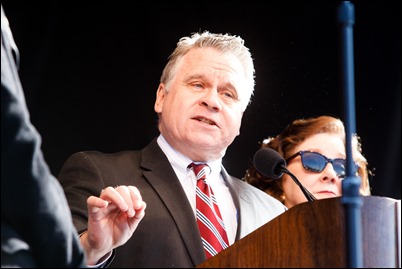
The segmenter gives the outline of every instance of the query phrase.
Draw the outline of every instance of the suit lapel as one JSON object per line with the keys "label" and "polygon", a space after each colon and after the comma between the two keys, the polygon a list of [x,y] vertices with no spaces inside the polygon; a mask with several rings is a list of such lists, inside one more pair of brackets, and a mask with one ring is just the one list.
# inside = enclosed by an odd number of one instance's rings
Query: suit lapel
{"label": "suit lapel", "polygon": [[141,166],[145,169],[143,174],[158,194],[172,216],[175,222],[185,244],[189,254],[195,265],[202,263],[206,258],[198,230],[193,211],[189,203],[186,195],[175,173],[168,160],[158,145],[155,138],[142,152]]}

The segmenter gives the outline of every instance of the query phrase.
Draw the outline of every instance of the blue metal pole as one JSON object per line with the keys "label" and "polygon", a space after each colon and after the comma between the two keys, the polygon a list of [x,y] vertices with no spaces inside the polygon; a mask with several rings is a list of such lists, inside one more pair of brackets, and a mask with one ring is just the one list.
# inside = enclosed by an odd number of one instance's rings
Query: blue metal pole
{"label": "blue metal pole", "polygon": [[355,268],[359,268],[363,267],[362,229],[361,216],[362,198],[359,193],[361,179],[356,174],[352,152],[352,136],[356,133],[355,112],[354,83],[354,65],[353,42],[354,8],[353,4],[348,1],[343,1],[340,5],[338,11],[338,20],[341,26],[341,83],[344,94],[345,123],[346,139],[346,177],[342,182],[342,196],[341,200],[344,205],[346,222],[347,247],[348,267]]}

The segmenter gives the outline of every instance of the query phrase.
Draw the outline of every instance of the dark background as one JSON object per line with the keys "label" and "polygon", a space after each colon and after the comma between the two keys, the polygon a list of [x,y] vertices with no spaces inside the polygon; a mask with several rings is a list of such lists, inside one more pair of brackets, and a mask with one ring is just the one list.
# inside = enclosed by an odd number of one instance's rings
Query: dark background
{"label": "dark background", "polygon": [[[233,176],[242,177],[258,147],[258,141],[268,136],[274,136],[291,121],[297,118],[328,114],[344,119],[343,94],[340,84],[340,49],[339,24],[336,17],[339,1],[242,1],[211,1],[174,3],[150,1],[146,4],[138,1],[99,1],[91,3],[64,1],[42,2],[34,1],[2,0],[3,5],[21,55],[20,74],[32,120],[42,137],[45,157],[53,173],[57,175],[64,161],[74,152],[84,150],[111,152],[127,149],[140,149],[149,143],[158,133],[156,126],[157,118],[153,108],[160,75],[169,55],[180,37],[199,31],[226,32],[243,37],[255,58],[256,78],[256,90],[250,106],[244,115],[241,134],[229,148],[224,159],[224,165]],[[385,2],[351,1],[355,7],[354,44],[354,90],[356,113],[356,130],[362,140],[364,154],[375,174],[371,181],[373,195],[401,199],[401,53],[401,12],[396,1]]]}

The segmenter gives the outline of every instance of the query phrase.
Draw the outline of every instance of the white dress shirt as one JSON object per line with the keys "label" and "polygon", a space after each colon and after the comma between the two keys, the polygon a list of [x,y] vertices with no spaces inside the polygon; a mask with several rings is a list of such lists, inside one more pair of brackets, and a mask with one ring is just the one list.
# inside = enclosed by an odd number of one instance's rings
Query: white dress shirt
{"label": "white dress shirt", "polygon": [[[237,227],[237,211],[228,188],[221,174],[222,159],[219,159],[212,162],[206,162],[211,169],[211,173],[207,177],[207,181],[214,193],[216,200],[217,200],[228,237],[229,245],[233,244],[235,239]],[[158,144],[167,157],[175,172],[186,194],[194,213],[194,217],[196,218],[196,184],[197,180],[195,174],[187,166],[194,161],[178,152],[170,146],[161,134],[160,134],[157,140]]]}

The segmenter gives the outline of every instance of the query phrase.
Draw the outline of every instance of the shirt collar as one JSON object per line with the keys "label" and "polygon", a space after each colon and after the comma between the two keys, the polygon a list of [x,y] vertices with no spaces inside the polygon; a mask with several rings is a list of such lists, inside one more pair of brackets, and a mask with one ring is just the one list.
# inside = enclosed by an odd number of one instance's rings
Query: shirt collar
{"label": "shirt collar", "polygon": [[[170,146],[161,133],[157,139],[157,142],[160,147],[167,157],[172,166],[175,171],[179,171],[181,173],[186,173],[187,171],[187,166],[192,162],[193,162],[191,159],[175,150],[174,148]],[[221,173],[221,168],[222,158],[219,159],[211,162],[207,162],[208,166],[210,167],[212,172],[211,173],[212,176],[216,176]]]}

